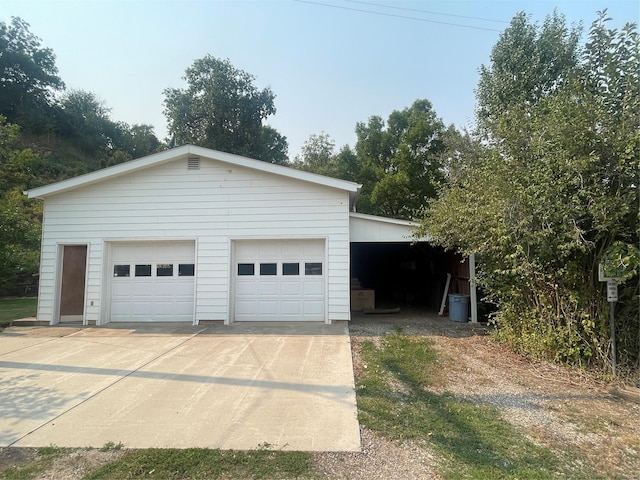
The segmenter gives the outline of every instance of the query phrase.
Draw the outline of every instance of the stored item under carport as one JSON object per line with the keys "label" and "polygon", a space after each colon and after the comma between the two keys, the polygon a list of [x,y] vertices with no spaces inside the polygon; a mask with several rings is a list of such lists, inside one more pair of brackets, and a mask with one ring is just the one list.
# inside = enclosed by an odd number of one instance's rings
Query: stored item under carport
{"label": "stored item under carport", "polygon": [[375,291],[372,289],[355,289],[351,291],[351,311],[355,311],[372,310],[375,308]]}
{"label": "stored item under carport", "polygon": [[461,322],[467,322],[469,314],[469,300],[470,296],[462,294],[449,294],[449,317],[452,321]]}

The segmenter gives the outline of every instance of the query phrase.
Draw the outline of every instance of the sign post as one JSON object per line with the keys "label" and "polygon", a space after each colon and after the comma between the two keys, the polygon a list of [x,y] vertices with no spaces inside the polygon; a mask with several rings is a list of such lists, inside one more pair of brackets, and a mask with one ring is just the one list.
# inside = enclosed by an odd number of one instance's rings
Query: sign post
{"label": "sign post", "polygon": [[618,293],[617,282],[614,278],[607,281],[607,300],[610,306],[610,316],[611,346],[612,368],[612,373],[615,378],[616,375],[616,369],[617,355],[616,348],[615,325],[615,305],[618,299]]}
{"label": "sign post", "polygon": [[616,367],[617,359],[615,329],[615,305],[618,300],[618,282],[623,276],[617,272],[613,274],[617,276],[605,276],[603,265],[599,264],[599,280],[602,282],[607,282],[607,300],[610,306],[610,324],[611,346],[612,375],[616,376]]}

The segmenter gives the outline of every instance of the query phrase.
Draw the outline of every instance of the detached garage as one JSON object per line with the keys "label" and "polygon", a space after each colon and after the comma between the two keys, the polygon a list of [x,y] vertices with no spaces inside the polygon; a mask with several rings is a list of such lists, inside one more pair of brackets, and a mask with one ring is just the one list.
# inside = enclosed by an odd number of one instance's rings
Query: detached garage
{"label": "detached garage", "polygon": [[27,196],[44,200],[43,235],[37,319],[53,324],[70,321],[101,325],[111,322],[186,322],[221,321],[227,324],[238,321],[316,321],[327,322],[349,320],[349,213],[353,210],[360,185],[222,152],[186,145],[29,191]]}
{"label": "detached garage", "polygon": [[[221,321],[227,324],[240,321],[316,321],[328,323],[351,319],[351,273],[361,275],[368,284],[373,282],[391,253],[411,250],[411,222],[355,214],[359,184],[191,145],[186,145],[26,192],[30,197],[44,200],[39,293],[37,319],[54,324],[70,321],[101,325],[111,322],[191,322]],[[378,288],[382,295],[390,285],[388,281]]]}

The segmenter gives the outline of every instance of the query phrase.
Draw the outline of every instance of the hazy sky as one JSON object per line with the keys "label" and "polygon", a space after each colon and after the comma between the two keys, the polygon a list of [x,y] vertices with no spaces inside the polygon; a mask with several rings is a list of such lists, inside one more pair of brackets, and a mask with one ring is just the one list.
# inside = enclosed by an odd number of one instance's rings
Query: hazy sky
{"label": "hazy sky", "polygon": [[377,114],[386,119],[391,112],[408,106],[417,98],[428,98],[443,121],[462,127],[472,125],[479,66],[489,63],[490,51],[513,16],[523,10],[535,21],[540,22],[556,7],[572,23],[582,21],[586,32],[600,9],[607,8],[616,28],[627,22],[639,22],[639,0],[518,0],[474,1],[470,0],[428,1],[375,0],[367,1],[328,0],[200,1],[189,0],[77,1],[42,0],[0,0],[0,20],[8,22],[13,15],[24,18],[45,46],[52,48],[56,55],[59,72],[67,87],[92,91],[111,109],[113,120],[154,125],[158,138],[166,137],[166,120],[163,114],[163,90],[168,87],[184,87],[184,70],[206,54],[229,59],[233,65],[254,75],[257,88],[270,86],[276,95],[277,113],[267,121],[289,140],[289,156],[293,158],[310,134],[327,132],[339,146],[355,144],[355,124]]}

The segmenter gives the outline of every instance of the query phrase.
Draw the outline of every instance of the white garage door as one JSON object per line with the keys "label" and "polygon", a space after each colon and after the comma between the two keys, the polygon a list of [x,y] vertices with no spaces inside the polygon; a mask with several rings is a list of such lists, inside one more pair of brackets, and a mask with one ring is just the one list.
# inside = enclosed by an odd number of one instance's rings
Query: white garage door
{"label": "white garage door", "polygon": [[110,272],[111,282],[111,300],[110,317],[112,322],[171,322],[192,321],[194,308],[195,250],[195,242],[163,242],[145,243],[112,243]]}
{"label": "white garage door", "polygon": [[326,268],[324,240],[262,240],[260,241],[236,241],[233,266],[235,279],[235,321],[325,321],[325,280]]}

